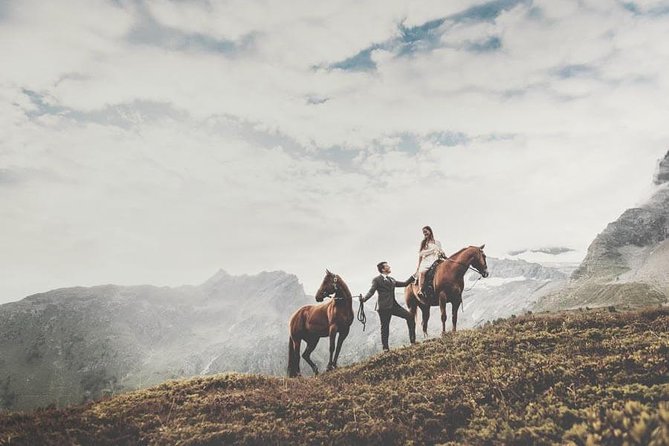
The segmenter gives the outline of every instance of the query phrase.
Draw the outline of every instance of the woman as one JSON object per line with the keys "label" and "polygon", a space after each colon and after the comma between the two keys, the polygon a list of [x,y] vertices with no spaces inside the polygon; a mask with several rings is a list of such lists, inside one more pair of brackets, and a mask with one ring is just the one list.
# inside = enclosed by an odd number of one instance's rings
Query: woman
{"label": "woman", "polygon": [[442,247],[440,242],[434,239],[433,232],[429,225],[422,228],[422,232],[424,236],[420,246],[418,271],[418,280],[416,285],[418,289],[418,296],[422,298],[423,297],[422,289],[424,284],[425,274],[430,267],[443,253]]}

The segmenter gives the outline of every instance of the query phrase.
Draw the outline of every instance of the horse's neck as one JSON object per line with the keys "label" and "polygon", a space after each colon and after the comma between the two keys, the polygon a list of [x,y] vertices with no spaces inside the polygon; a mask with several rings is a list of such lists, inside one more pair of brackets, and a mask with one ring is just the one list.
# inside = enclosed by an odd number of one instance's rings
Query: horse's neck
{"label": "horse's neck", "polygon": [[471,248],[466,248],[461,251],[452,257],[451,256],[451,260],[455,261],[461,265],[463,269],[463,274],[464,274],[473,261],[475,254],[475,250]]}
{"label": "horse's neck", "polygon": [[348,287],[345,282],[343,282],[340,278],[339,289],[336,294],[335,292],[335,297],[342,298],[347,301],[351,301],[352,303],[352,295]]}

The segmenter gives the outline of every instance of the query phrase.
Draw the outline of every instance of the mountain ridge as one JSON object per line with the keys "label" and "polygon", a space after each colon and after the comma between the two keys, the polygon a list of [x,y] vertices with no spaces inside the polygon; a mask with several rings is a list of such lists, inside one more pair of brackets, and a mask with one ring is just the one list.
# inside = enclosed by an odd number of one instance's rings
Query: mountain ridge
{"label": "mountain ridge", "polygon": [[592,241],[582,262],[572,274],[566,287],[543,297],[536,303],[535,310],[557,310],[588,306],[606,306],[611,305],[642,306],[652,304],[665,304],[669,302],[669,276],[666,272],[669,268],[669,251],[666,246],[669,236],[669,151],[659,162],[652,182],[658,187],[649,199],[640,205],[623,211],[617,219],[611,222]]}
{"label": "mountain ridge", "polygon": [[[0,305],[0,408],[29,409],[54,403],[58,406],[144,387],[167,379],[230,371],[284,375],[286,367],[287,322],[291,314],[302,305],[316,303],[313,297],[306,295],[296,275],[280,271],[261,272],[257,274],[234,276],[221,269],[199,285],[183,285],[175,288],[146,285],[122,286],[110,284],[87,287],[62,288],[32,295],[18,302]],[[489,258],[489,269],[496,278],[476,282],[474,276],[467,277],[467,288],[474,287],[464,293],[464,303],[459,322],[460,329],[480,325],[486,321],[523,313],[542,295],[566,279],[564,273],[524,261]],[[355,363],[380,351],[380,332],[378,316],[368,313],[366,332],[356,320],[339,358],[342,365]],[[391,347],[396,348],[408,342],[405,323],[396,321],[391,326]],[[328,340],[322,340],[312,357],[319,365],[327,362]],[[438,336],[441,329],[438,308],[433,308],[429,328],[430,336]],[[395,298],[404,305],[402,289]],[[369,313],[374,306],[372,302],[365,306]]]}
{"label": "mountain ridge", "polygon": [[377,355],[367,360],[314,378],[293,379],[231,373],[166,382],[154,387],[64,409],[49,408],[29,413],[0,413],[0,444],[99,444],[177,444],[200,445],[227,444],[445,444],[454,445],[517,444],[600,444],[669,445],[669,349],[669,308],[650,308],[631,312],[592,310],[517,317]]}

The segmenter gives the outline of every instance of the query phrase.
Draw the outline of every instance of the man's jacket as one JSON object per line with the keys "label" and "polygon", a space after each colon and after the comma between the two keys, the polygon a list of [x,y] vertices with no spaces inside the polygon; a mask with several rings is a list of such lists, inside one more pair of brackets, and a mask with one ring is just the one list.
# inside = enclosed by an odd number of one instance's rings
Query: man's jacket
{"label": "man's jacket", "polygon": [[406,281],[397,281],[393,278],[389,276],[385,277],[381,274],[373,279],[371,287],[367,294],[362,299],[363,302],[369,300],[375,292],[378,292],[377,310],[391,310],[396,303],[395,298],[395,293],[394,289],[397,287],[405,287],[411,283],[411,278]]}

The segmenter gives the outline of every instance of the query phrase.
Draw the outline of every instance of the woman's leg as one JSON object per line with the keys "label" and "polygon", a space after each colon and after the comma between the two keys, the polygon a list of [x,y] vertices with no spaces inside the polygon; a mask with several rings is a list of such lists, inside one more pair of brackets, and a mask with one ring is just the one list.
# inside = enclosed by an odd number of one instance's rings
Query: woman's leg
{"label": "woman's leg", "polygon": [[422,290],[425,278],[425,271],[421,272],[420,271],[417,284],[418,289],[418,293],[421,297],[423,295]]}

